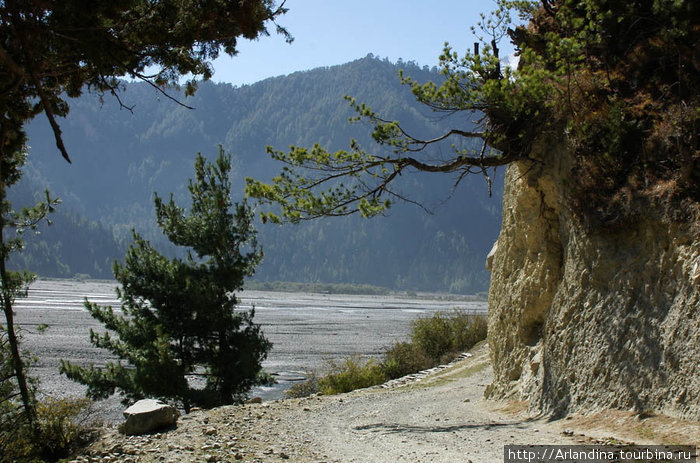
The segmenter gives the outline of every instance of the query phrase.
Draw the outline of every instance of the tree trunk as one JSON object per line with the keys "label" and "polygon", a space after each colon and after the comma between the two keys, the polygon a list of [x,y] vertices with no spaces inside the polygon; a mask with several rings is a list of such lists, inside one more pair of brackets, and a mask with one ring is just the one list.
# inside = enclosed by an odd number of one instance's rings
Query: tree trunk
{"label": "tree trunk", "polygon": [[[38,433],[38,426],[35,405],[28,386],[25,366],[21,356],[18,339],[14,327],[14,315],[12,306],[14,297],[13,293],[15,290],[12,286],[6,268],[6,252],[4,236],[5,218],[0,212],[0,283],[1,287],[0,301],[5,315],[8,338],[16,379],[19,389],[25,414],[35,437]],[[4,184],[0,183],[0,206],[4,203],[6,191]],[[0,182],[2,182],[2,172],[0,172]],[[1,152],[0,154],[0,166],[2,165]]]}

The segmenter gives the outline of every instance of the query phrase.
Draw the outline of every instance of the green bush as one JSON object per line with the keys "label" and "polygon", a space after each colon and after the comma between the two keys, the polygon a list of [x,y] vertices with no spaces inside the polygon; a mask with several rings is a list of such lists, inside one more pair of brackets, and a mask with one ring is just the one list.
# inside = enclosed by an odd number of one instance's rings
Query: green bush
{"label": "green bush", "polygon": [[390,295],[392,291],[387,288],[365,284],[339,283],[314,283],[292,282],[279,282],[281,281],[266,282],[251,280],[246,282],[245,286],[247,290],[271,291],[284,292],[305,292],[335,294],[366,295]]}
{"label": "green bush", "polygon": [[305,381],[295,384],[286,391],[285,392],[285,396],[292,398],[299,398],[308,397],[312,395],[320,392],[319,383],[319,379],[315,372],[311,372]]}
{"label": "green bush", "polygon": [[293,397],[305,397],[318,392],[325,394],[338,394],[383,383],[385,381],[421,371],[451,361],[459,354],[469,349],[486,338],[487,330],[486,317],[464,311],[456,310],[449,313],[438,312],[431,316],[414,320],[410,342],[398,342],[385,353],[378,364],[372,359],[364,363],[358,356],[352,356],[340,361],[329,361],[326,374],[320,377],[313,375],[305,382],[290,388],[286,395]]}
{"label": "green bush", "polygon": [[487,318],[484,316],[465,313],[457,313],[452,324],[452,331],[453,349],[460,352],[464,352],[470,349],[479,342],[486,339],[487,335]]}
{"label": "green bush", "polygon": [[101,424],[92,417],[92,400],[85,398],[49,398],[37,402],[37,417],[39,425],[39,434],[35,437],[30,428],[20,415],[16,415],[16,421],[12,427],[7,426],[0,433],[0,463],[21,462],[31,463],[53,461],[70,456],[76,449],[87,442],[90,438],[94,429]]}
{"label": "green bush", "polygon": [[420,318],[413,321],[412,328],[411,342],[419,348],[436,364],[451,360],[456,355],[469,349],[486,337],[487,326],[485,317],[464,311],[455,310],[451,313],[438,312],[430,317]]}
{"label": "green bush", "polygon": [[412,329],[411,342],[424,352],[427,356],[436,361],[451,349],[452,344],[451,339],[452,330],[450,326],[450,320],[444,313],[439,312],[428,318],[418,318],[412,322]]}
{"label": "green bush", "polygon": [[85,443],[89,438],[93,430],[102,423],[93,417],[93,402],[87,398],[54,398],[50,397],[37,404],[37,414],[41,431],[41,454],[45,459],[52,460],[68,456],[75,447]]}
{"label": "green bush", "polygon": [[432,367],[433,363],[429,356],[415,343],[405,342],[398,342],[384,354],[384,358],[380,364],[387,379],[394,379]]}
{"label": "green bush", "polygon": [[[19,461],[27,461],[33,452],[32,441],[28,437],[32,433],[22,404],[14,367],[14,363],[6,328],[0,324],[0,463]],[[33,359],[23,351],[22,359],[27,369],[31,366]],[[33,401],[36,383],[32,381],[29,377],[29,391]]]}
{"label": "green bush", "polygon": [[318,381],[320,392],[327,395],[349,392],[353,390],[372,386],[383,383],[386,379],[385,375],[380,365],[372,359],[366,362],[362,361],[359,356],[355,355],[347,358],[340,362],[333,361],[329,361],[328,366],[328,372],[322,377]]}

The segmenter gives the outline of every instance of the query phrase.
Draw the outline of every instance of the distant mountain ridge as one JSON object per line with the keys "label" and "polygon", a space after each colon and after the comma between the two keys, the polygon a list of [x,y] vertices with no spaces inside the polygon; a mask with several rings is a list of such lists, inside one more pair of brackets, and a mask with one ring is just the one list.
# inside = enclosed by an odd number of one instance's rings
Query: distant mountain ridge
{"label": "distant mountain ridge", "polygon": [[[408,128],[424,136],[436,135],[452,124],[470,124],[469,120],[443,120],[416,103],[409,88],[401,86],[397,76],[399,68],[420,81],[441,79],[436,71],[406,63],[398,65],[369,56],[346,64],[291,74],[240,87],[223,84],[203,83],[195,96],[181,100],[197,109],[189,110],[170,101],[145,84],[129,83],[120,98],[125,105],[133,105],[132,111],[123,108],[108,94],[102,104],[95,95],[87,95],[71,102],[71,113],[60,125],[74,164],[68,165],[57,154],[48,124],[39,117],[28,128],[31,149],[25,177],[27,184],[42,190],[47,187],[64,202],[63,207],[111,229],[121,250],[129,241],[132,227],[159,246],[166,246],[153,221],[153,192],[183,200],[197,151],[213,158],[219,144],[234,155],[233,182],[242,197],[245,176],[266,179],[276,175],[281,169],[265,153],[266,144],[282,150],[290,145],[309,146],[317,142],[330,149],[347,148],[352,137],[369,151],[375,149],[367,125],[347,123],[347,118],[354,115],[342,96],[351,95],[389,118],[400,120]],[[326,219],[293,226],[259,225],[259,240],[265,250],[265,259],[256,275],[256,279],[313,282],[368,283],[397,289],[466,292],[485,291],[489,280],[483,262],[500,229],[501,180],[489,199],[483,179],[476,177],[464,181],[447,202],[452,184],[446,175],[430,175],[403,176],[402,191],[436,211],[432,216],[409,204],[396,204],[387,216],[368,220],[357,217]],[[48,243],[54,239],[50,231],[41,236]],[[75,267],[74,273],[95,273]]]}

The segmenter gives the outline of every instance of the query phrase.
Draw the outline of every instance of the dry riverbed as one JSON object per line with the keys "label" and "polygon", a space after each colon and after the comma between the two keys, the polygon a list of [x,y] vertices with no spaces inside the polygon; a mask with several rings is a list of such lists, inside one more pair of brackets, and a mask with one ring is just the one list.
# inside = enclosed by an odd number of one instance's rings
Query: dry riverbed
{"label": "dry riverbed", "polygon": [[106,461],[126,463],[159,462],[361,462],[365,463],[434,462],[502,462],[505,444],[577,444],[634,442],[639,444],[700,442],[700,424],[687,424],[661,417],[639,418],[620,412],[550,421],[545,418],[528,416],[522,403],[485,401],[482,393],[492,377],[487,345],[483,343],[472,351],[473,355],[427,377],[394,384],[390,387],[375,387],[343,395],[281,400],[263,403],[196,411],[180,418],[176,429],[148,436],[128,437],[118,434],[114,428],[105,428],[100,439],[76,462]]}

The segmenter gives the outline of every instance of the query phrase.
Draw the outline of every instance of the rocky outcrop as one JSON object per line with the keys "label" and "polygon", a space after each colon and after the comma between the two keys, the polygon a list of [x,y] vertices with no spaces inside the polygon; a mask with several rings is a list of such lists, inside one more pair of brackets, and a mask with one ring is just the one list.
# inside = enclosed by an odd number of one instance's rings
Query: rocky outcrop
{"label": "rocky outcrop", "polygon": [[697,221],[671,222],[653,211],[632,226],[601,230],[584,229],[570,212],[566,201],[570,162],[565,143],[548,139],[533,148],[533,157],[543,162],[511,164],[507,171],[503,208],[503,226],[490,262],[492,277],[489,298],[489,340],[495,377],[486,394],[492,397],[513,397],[530,401],[531,408],[555,415],[573,411],[607,408],[631,409],[641,412],[656,411],[678,417],[700,419],[700,235]]}
{"label": "rocky outcrop", "polygon": [[161,429],[170,427],[175,425],[179,416],[178,410],[174,407],[157,400],[151,399],[144,399],[137,402],[125,410],[124,414],[126,421],[120,426],[119,431],[124,434],[129,435],[136,435],[150,433]]}

